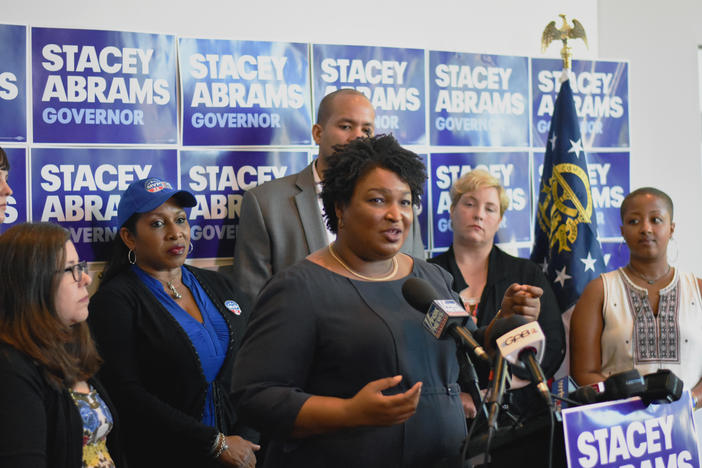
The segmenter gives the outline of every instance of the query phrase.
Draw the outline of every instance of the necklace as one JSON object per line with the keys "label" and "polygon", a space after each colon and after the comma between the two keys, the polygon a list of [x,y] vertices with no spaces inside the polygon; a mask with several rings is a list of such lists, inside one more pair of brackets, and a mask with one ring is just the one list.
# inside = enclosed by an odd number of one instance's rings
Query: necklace
{"label": "necklace", "polygon": [[182,298],[182,296],[176,288],[172,283],[171,281],[167,281],[167,284],[166,282],[168,288],[171,292],[171,296],[175,299],[177,300]]}
{"label": "necklace", "polygon": [[329,244],[328,249],[332,257],[347,271],[353,275],[362,279],[369,281],[384,281],[394,277],[398,270],[398,262],[395,256],[392,257],[392,266],[389,273],[382,277],[371,277],[363,275],[357,272],[352,269],[341,260],[334,251],[332,244]]}
{"label": "necklace", "polygon": [[630,262],[627,266],[631,271],[644,280],[650,285],[652,285],[664,277],[667,276],[671,269],[671,267],[668,263],[666,271],[661,275],[653,279],[650,279],[641,273],[637,270],[636,270]]}

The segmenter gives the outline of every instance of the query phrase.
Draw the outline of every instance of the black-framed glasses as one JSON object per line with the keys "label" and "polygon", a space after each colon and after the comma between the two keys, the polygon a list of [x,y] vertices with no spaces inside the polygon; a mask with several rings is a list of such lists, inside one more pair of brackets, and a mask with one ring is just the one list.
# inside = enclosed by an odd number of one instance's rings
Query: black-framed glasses
{"label": "black-framed glasses", "polygon": [[82,280],[84,272],[87,272],[87,261],[82,261],[57,272],[62,273],[71,271],[73,278],[76,282],[80,282]]}

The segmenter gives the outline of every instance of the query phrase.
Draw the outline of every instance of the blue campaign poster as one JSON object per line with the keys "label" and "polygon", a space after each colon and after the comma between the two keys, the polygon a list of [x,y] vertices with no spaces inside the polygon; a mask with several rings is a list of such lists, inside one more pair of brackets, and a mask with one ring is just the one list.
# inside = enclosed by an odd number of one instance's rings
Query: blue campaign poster
{"label": "blue campaign poster", "polygon": [[26,152],[26,148],[19,148],[5,147],[4,150],[8,157],[10,165],[10,170],[8,178],[8,183],[13,193],[7,200],[7,204],[4,221],[0,231],[6,230],[9,226],[27,221],[27,195]]}
{"label": "blue campaign poster", "polygon": [[198,258],[229,257],[233,255],[241,203],[244,192],[268,181],[296,173],[308,166],[308,152],[296,151],[276,151],[272,152],[205,150],[185,150],[180,152],[181,188],[193,192],[198,204],[191,209],[189,216],[191,227],[191,238],[194,248],[191,257]]}
{"label": "blue campaign poster", "polygon": [[8,141],[21,142],[27,140],[26,89],[26,26],[0,24],[0,117],[0,141]]}
{"label": "blue campaign poster", "polygon": [[[426,251],[430,249],[429,228],[429,208],[427,205],[429,198],[429,180],[427,179],[424,184],[423,189],[424,194],[420,203],[416,210],[416,214],[420,228],[421,236],[425,250]],[[420,157],[424,165],[428,168],[428,156],[425,154],[418,154]]]}
{"label": "blue campaign poster", "polygon": [[[602,152],[587,152],[588,171],[594,209],[596,217],[599,238],[621,237],[620,227],[621,225],[619,209],[624,198],[629,192],[630,157],[629,152],[606,153]],[[534,152],[534,173],[533,182],[534,191],[537,199],[542,170],[544,152]]]}
{"label": "blue campaign poster", "polygon": [[495,238],[496,243],[527,241],[531,239],[531,222],[532,212],[529,194],[529,158],[527,152],[498,152],[494,153],[431,153],[429,173],[431,180],[431,193],[433,249],[447,248],[451,243],[453,235],[450,219],[450,208],[451,204],[450,189],[454,182],[462,175],[474,169],[484,169],[500,180],[510,199],[510,205],[505,213],[500,227]]}
{"label": "blue campaign poster", "polygon": [[426,144],[425,119],[425,68],[424,51],[420,49],[406,49],[382,47],[313,44],[313,64],[312,68],[315,116],[320,102],[324,96],[340,88],[353,88],[363,93],[368,97],[376,111],[375,134],[392,133],[401,144]]}
{"label": "blue campaign poster", "polygon": [[183,112],[182,119],[183,145],[299,145],[311,143],[311,109],[308,46],[303,43],[193,39],[179,38],[179,49]]}
{"label": "blue campaign poster", "polygon": [[430,144],[445,146],[518,146],[522,147],[529,146],[529,112],[528,57],[429,51],[429,110]]}
{"label": "blue campaign poster", "polygon": [[[629,132],[628,67],[627,62],[593,61],[574,60],[572,66],[571,86],[573,91],[575,107],[581,124],[581,134],[585,148],[616,147],[630,147]],[[559,80],[563,62],[559,59],[540,59],[532,58],[532,90],[533,94],[532,125],[532,146],[536,148],[545,148],[556,98],[561,85]]]}
{"label": "blue campaign poster", "polygon": [[600,242],[603,252],[606,271],[611,271],[624,266],[629,262],[629,248],[623,240],[616,240],[614,241],[602,241]]}
{"label": "blue campaign poster", "polygon": [[693,418],[690,393],[686,390],[678,401],[670,403],[644,405],[640,398],[635,398],[569,408],[562,410],[565,446],[569,467],[596,468],[652,468],[665,467],[690,468],[700,466],[696,429]]}
{"label": "blue campaign poster", "polygon": [[34,141],[44,143],[162,144],[177,144],[177,95],[175,38],[171,35],[108,31],[44,28],[32,28],[32,100]]}
{"label": "blue campaign poster", "polygon": [[81,259],[89,261],[105,261],[110,254],[110,243],[118,233],[117,211],[122,192],[134,181],[150,177],[159,177],[177,185],[177,150],[118,149],[96,148],[35,148],[31,150],[32,210],[32,220],[59,223],[68,229]]}

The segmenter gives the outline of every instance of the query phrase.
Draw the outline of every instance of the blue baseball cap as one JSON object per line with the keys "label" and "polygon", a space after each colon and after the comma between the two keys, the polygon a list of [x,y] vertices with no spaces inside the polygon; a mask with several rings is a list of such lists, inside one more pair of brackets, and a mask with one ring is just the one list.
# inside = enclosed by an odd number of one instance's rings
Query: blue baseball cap
{"label": "blue baseball cap", "polygon": [[184,190],[176,191],[170,183],[157,177],[153,177],[134,181],[122,195],[118,208],[118,228],[122,227],[130,217],[136,213],[143,213],[148,212],[158,207],[164,203],[170,198],[175,197],[182,207],[192,207],[196,205],[195,197],[189,192]]}

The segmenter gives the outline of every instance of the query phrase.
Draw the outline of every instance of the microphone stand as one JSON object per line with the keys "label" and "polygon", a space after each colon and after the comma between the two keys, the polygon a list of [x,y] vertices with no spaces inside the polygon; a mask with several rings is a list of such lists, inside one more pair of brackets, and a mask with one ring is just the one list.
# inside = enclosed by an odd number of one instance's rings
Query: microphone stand
{"label": "microphone stand", "polygon": [[507,368],[507,364],[500,352],[497,352],[495,356],[494,375],[493,374],[494,384],[491,388],[491,392],[489,400],[490,405],[490,412],[488,420],[488,435],[485,450],[485,460],[488,465],[490,462],[490,449],[494,435],[497,429],[497,419],[499,412],[504,391]]}

